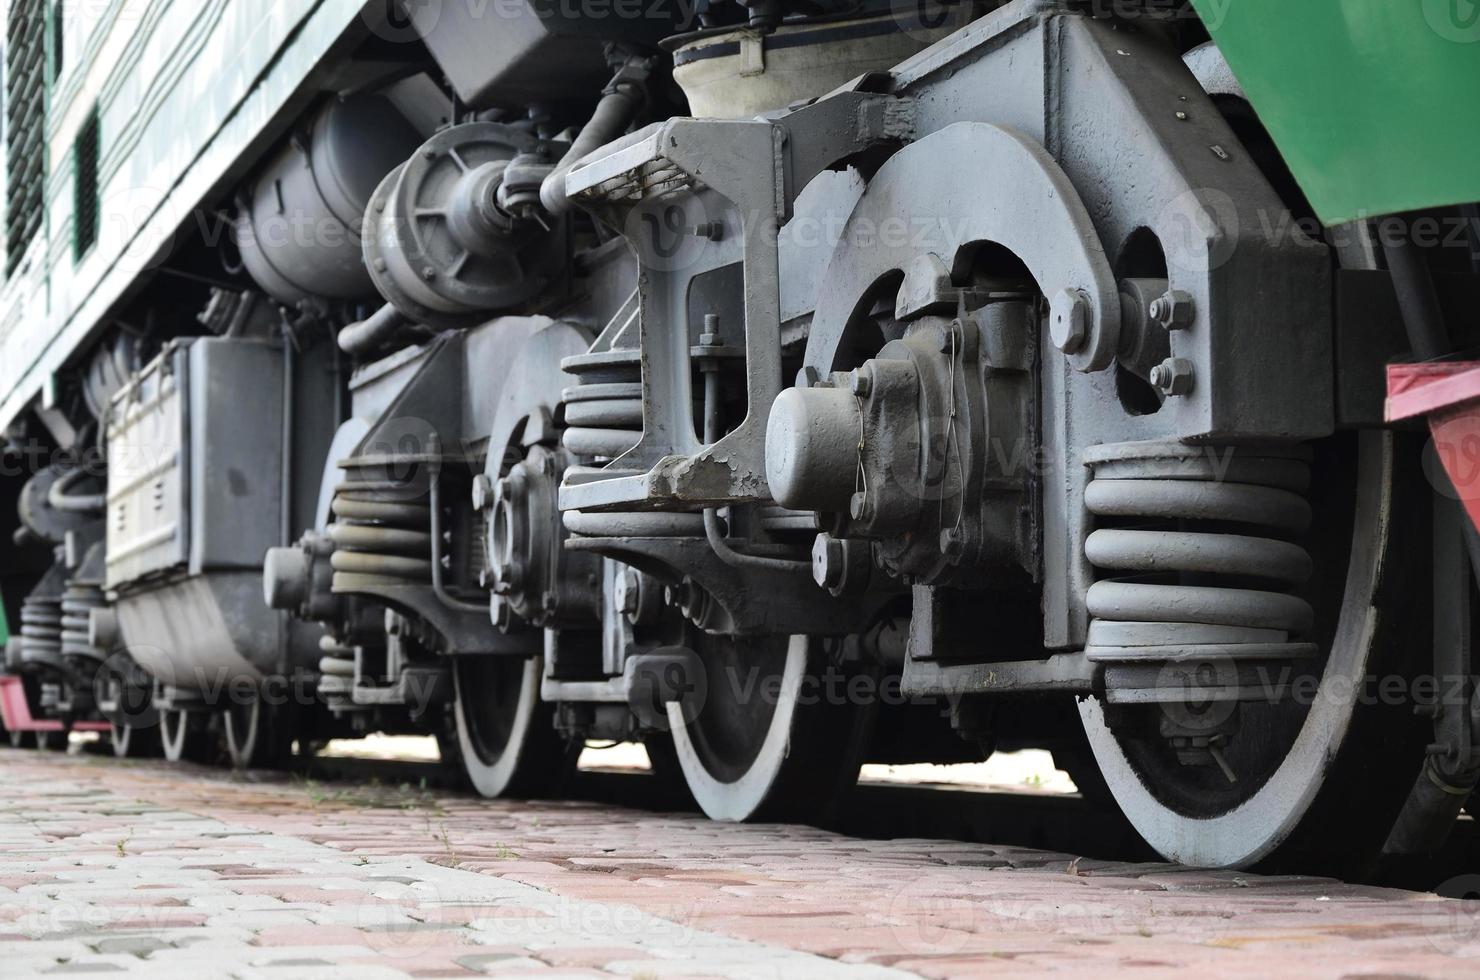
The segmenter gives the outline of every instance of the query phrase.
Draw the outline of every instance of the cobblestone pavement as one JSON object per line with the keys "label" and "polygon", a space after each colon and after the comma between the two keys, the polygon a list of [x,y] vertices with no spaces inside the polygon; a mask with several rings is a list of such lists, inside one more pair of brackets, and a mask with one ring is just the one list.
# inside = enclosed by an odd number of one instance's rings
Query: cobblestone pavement
{"label": "cobblestone pavement", "polygon": [[719,825],[688,815],[658,815],[577,803],[505,804],[399,787],[324,785],[289,778],[264,782],[225,773],[0,749],[0,976],[131,972],[154,977],[249,978],[505,976],[748,977],[1024,976],[1052,970],[1091,974],[1299,975],[1480,976],[1480,924],[1466,905],[1423,895],[1308,878],[1272,878],[1074,859],[1064,854],[933,840],[863,841],[802,827]]}

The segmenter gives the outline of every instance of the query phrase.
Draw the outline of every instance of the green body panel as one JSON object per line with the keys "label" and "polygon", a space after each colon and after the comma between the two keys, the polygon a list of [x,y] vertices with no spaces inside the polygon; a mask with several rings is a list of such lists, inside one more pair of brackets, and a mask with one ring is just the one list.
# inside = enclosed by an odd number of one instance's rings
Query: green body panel
{"label": "green body panel", "polygon": [[1480,201],[1480,0],[1193,0],[1197,10],[1321,219],[1329,225],[1375,215]]}

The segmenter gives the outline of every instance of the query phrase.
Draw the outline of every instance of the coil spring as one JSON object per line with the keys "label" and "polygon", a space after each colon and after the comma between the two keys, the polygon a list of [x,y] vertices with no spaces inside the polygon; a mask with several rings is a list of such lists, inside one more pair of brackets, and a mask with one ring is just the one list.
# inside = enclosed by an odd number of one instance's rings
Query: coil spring
{"label": "coil spring", "polygon": [[[643,426],[640,351],[620,348],[566,358],[561,369],[580,378],[580,383],[562,391],[566,426],[562,444],[573,455],[586,459],[609,460],[621,456],[640,441]],[[567,512],[561,516],[569,532],[588,537],[629,536],[640,537],[703,536],[702,517],[697,514],[667,513],[593,513]],[[566,475],[580,473],[593,467],[571,466]],[[610,466],[597,466],[605,476],[616,475]]]}
{"label": "coil spring", "polygon": [[107,653],[91,643],[90,631],[91,611],[108,605],[102,589],[98,583],[73,578],[62,596],[60,604],[62,616],[60,638],[61,654],[67,658],[82,658],[100,662],[105,659]]}
{"label": "coil spring", "polygon": [[20,616],[21,622],[22,649],[21,658],[23,664],[62,667],[62,622],[63,618],[61,597],[56,595],[32,595],[23,600]]}
{"label": "coil spring", "polygon": [[354,647],[343,643],[336,636],[326,635],[319,640],[320,651],[323,655],[318,664],[320,674],[317,689],[320,699],[337,715],[347,711],[362,711],[367,709],[354,703],[353,696],[355,684],[356,664]]}
{"label": "coil spring", "polygon": [[567,427],[563,436],[563,445],[577,457],[614,459],[629,450],[640,441],[643,423],[640,351],[633,349],[618,349],[566,358],[562,363],[562,369],[580,378],[580,383],[562,391]]}
{"label": "coil spring", "polygon": [[1310,481],[1309,454],[1300,448],[1219,449],[1160,443],[1131,443],[1097,447],[1087,458],[1095,473],[1085,492],[1085,504],[1100,525],[1086,541],[1086,557],[1098,570],[1120,577],[1099,579],[1088,589],[1087,606],[1092,617],[1087,654],[1092,661],[1116,664],[1155,664],[1217,657],[1240,661],[1293,658],[1315,654],[1315,645],[1290,639],[1310,631],[1315,617],[1309,603],[1288,592],[1305,581],[1311,572],[1311,555],[1292,540],[1307,531],[1312,511],[1304,496]]}
{"label": "coil spring", "polygon": [[426,583],[431,581],[431,557],[432,553],[430,504],[426,499],[407,499],[411,495],[405,484],[388,481],[360,481],[337,486],[331,507],[337,521],[326,530],[335,547],[329,560],[334,573],[371,577],[388,584]]}

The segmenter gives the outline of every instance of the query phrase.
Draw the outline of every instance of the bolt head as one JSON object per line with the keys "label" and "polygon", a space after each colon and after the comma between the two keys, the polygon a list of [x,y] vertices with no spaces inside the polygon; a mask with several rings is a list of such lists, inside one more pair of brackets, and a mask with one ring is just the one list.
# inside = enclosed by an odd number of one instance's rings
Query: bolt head
{"label": "bolt head", "polygon": [[858,521],[866,521],[871,518],[873,509],[872,503],[864,493],[854,493],[850,501],[849,513],[852,519]]}
{"label": "bolt head", "polygon": [[618,610],[629,617],[637,612],[638,606],[639,590],[638,573],[633,569],[626,569],[616,577],[614,584],[614,600]]}
{"label": "bolt head", "polygon": [[815,538],[812,553],[812,569],[814,581],[822,588],[829,588],[838,584],[841,579],[845,557],[843,543],[827,534],[820,534]]}
{"label": "bolt head", "polygon": [[947,558],[953,560],[959,559],[964,551],[965,540],[961,530],[957,528],[947,528],[940,532],[939,539],[940,551]]}
{"label": "bolt head", "polygon": [[849,373],[849,391],[858,398],[867,398],[871,392],[873,379],[871,370],[865,367]]}
{"label": "bolt head", "polygon": [[481,511],[487,509],[492,505],[493,497],[493,487],[491,479],[485,474],[480,473],[475,476],[472,485],[472,503],[475,510]]}
{"label": "bolt head", "polygon": [[939,353],[950,355],[961,352],[960,323],[954,322],[940,328]]}
{"label": "bolt head", "polygon": [[496,596],[491,599],[490,609],[492,623],[502,631],[506,631],[512,626],[513,620],[512,610],[508,602],[503,598]]}
{"label": "bolt head", "polygon": [[1088,338],[1090,306],[1087,296],[1079,289],[1065,289],[1054,295],[1050,305],[1050,338],[1057,349],[1066,354],[1072,354],[1082,350]]}

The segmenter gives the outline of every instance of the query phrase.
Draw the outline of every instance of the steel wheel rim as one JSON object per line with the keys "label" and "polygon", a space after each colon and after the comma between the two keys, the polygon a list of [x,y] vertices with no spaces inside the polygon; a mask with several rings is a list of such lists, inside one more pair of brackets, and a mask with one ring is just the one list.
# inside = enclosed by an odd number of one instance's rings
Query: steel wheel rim
{"label": "steel wheel rim", "polygon": [[132,726],[122,725],[116,722],[110,721],[109,726],[110,739],[114,756],[120,758],[125,758],[129,756],[132,742],[134,737],[134,730]]}
{"label": "steel wheel rim", "polygon": [[39,731],[35,733],[36,747],[44,751],[65,751],[68,745],[68,733],[64,731]]}
{"label": "steel wheel rim", "polygon": [[189,719],[188,712],[177,709],[159,711],[159,725],[162,745],[165,758],[170,762],[179,762],[184,759],[189,739]]}
{"label": "steel wheel rim", "polygon": [[455,688],[454,710],[459,748],[466,773],[479,795],[497,797],[507,792],[517,776],[539,700],[539,687],[544,665],[541,657],[522,660],[506,657],[455,657],[453,665]]}
{"label": "steel wheel rim", "polygon": [[[798,635],[789,638],[782,663],[778,694],[761,739],[752,747],[749,762],[737,776],[732,772],[716,772],[716,761],[710,739],[701,731],[698,719],[686,722],[683,705],[678,702],[667,703],[666,709],[676,756],[688,787],[702,810],[712,819],[724,821],[743,821],[752,818],[766,803],[786,761],[797,704],[808,663],[809,638]],[[708,680],[709,697],[727,689],[721,678],[710,676]],[[732,760],[722,768],[733,769]]]}
{"label": "steel wheel rim", "polygon": [[228,752],[233,768],[244,768],[250,765],[260,736],[262,707],[260,698],[254,697],[246,704],[232,704],[223,713],[222,720]]}

